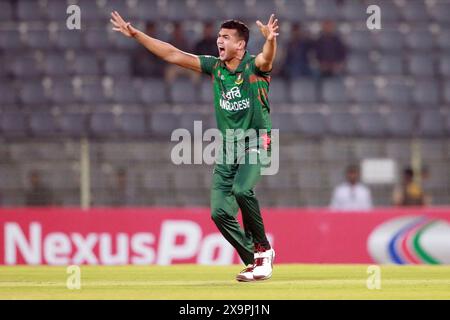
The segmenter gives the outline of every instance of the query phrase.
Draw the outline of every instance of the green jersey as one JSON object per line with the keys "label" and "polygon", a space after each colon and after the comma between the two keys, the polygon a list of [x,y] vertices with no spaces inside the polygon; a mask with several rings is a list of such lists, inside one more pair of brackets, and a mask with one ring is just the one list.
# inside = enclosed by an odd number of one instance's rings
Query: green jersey
{"label": "green jersey", "polygon": [[216,116],[217,126],[223,136],[226,136],[226,130],[231,129],[235,130],[240,129],[246,131],[253,128],[257,133],[261,130],[266,130],[270,135],[271,126],[269,101],[268,96],[270,80],[270,73],[259,70],[255,64],[255,56],[246,53],[236,70],[230,71],[226,66],[219,58],[211,56],[199,56],[201,65],[202,72],[212,76],[214,95],[214,105]]}

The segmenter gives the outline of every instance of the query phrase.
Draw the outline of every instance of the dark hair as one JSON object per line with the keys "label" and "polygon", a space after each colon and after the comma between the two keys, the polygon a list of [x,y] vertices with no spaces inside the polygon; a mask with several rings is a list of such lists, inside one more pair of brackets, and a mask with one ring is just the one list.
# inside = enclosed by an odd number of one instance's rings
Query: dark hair
{"label": "dark hair", "polygon": [[405,171],[403,172],[405,177],[412,178],[414,177],[414,171],[411,167],[407,167],[403,170]]}
{"label": "dark hair", "polygon": [[244,40],[246,44],[246,48],[249,41],[250,33],[249,29],[246,24],[240,21],[236,20],[229,20],[222,23],[221,28],[228,29],[236,30],[238,34],[239,38],[243,39]]}

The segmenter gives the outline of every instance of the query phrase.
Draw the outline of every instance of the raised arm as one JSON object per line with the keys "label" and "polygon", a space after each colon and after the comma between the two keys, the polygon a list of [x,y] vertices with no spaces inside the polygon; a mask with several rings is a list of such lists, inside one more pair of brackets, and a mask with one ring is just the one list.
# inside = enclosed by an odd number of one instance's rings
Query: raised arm
{"label": "raised arm", "polygon": [[117,11],[111,13],[112,18],[110,20],[113,25],[113,30],[119,32],[128,37],[134,38],[151,52],[166,62],[178,65],[182,67],[196,71],[201,73],[200,59],[195,55],[184,52],[170,44],[151,37],[133,27],[130,22],[125,22]]}
{"label": "raised arm", "polygon": [[256,65],[261,71],[266,72],[271,71],[276,54],[277,45],[276,38],[279,35],[278,30],[278,19],[275,19],[275,15],[272,14],[267,25],[262,24],[259,20],[256,22],[261,32],[266,39],[262,52],[258,54],[255,60]]}

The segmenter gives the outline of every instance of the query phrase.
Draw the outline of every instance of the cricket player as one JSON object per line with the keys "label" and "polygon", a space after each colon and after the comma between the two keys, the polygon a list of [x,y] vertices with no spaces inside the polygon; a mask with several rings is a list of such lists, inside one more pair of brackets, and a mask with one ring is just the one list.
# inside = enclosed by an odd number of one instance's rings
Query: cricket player
{"label": "cricket player", "polygon": [[[207,74],[212,77],[214,92],[214,104],[218,128],[223,137],[227,137],[229,131],[238,130],[260,132],[265,130],[268,134],[259,134],[244,141],[236,139],[233,143],[244,144],[243,148],[230,148],[228,143],[223,144],[222,153],[233,161],[222,161],[215,164],[212,181],[211,202],[211,214],[214,222],[223,235],[236,250],[247,267],[236,276],[236,280],[244,282],[269,279],[272,275],[273,263],[275,253],[267,239],[258,201],[253,190],[261,175],[262,164],[260,159],[255,162],[248,161],[251,153],[260,154],[261,149],[270,150],[270,135],[271,125],[268,95],[271,71],[277,48],[278,22],[273,13],[267,24],[256,22],[266,40],[261,52],[256,56],[250,55],[246,50],[249,39],[249,29],[243,22],[230,20],[223,23],[217,37],[218,57],[191,54],[181,51],[170,44],[151,37],[133,27],[130,22],[125,22],[116,10],[110,14],[113,30],[135,39],[152,53],[167,62],[198,72]],[[244,229],[242,229],[236,218],[240,208],[241,210]],[[245,152],[237,152],[241,149]]]}

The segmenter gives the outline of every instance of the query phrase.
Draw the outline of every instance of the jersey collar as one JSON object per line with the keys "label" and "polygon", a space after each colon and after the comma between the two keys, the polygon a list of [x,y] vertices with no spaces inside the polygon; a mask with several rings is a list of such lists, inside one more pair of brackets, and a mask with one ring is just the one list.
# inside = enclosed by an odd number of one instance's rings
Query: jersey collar
{"label": "jersey collar", "polygon": [[243,72],[248,61],[251,57],[247,50],[243,57],[243,58],[240,63],[236,69],[237,70],[231,71],[229,70],[226,65],[225,62],[221,62],[223,68],[225,68],[230,74],[234,74]]}

